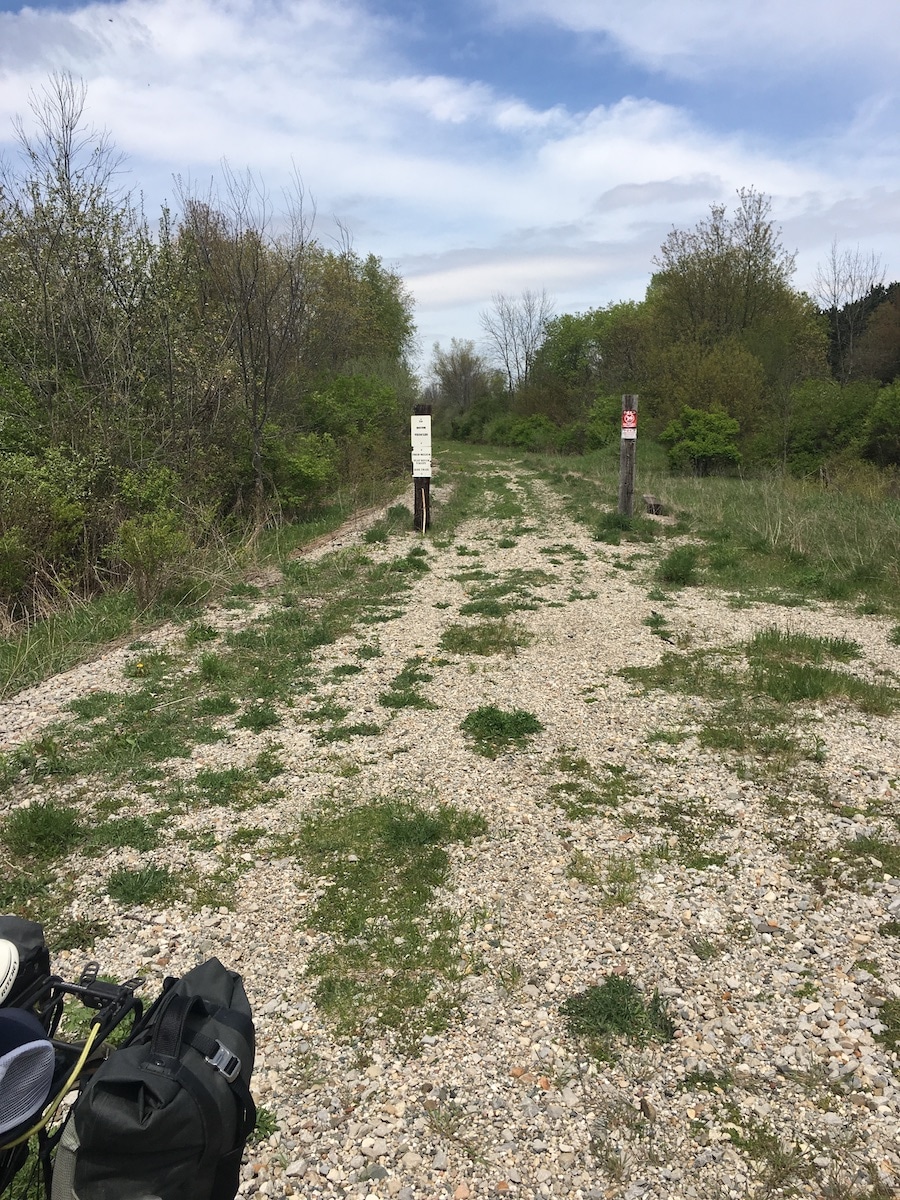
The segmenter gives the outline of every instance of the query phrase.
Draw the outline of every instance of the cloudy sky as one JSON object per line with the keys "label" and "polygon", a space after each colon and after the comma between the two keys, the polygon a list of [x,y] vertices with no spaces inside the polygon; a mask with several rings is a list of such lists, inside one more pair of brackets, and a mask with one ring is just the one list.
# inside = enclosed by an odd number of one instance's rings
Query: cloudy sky
{"label": "cloudy sky", "polygon": [[222,163],[257,171],[275,195],[297,169],[316,214],[316,231],[327,242],[339,221],[351,231],[357,251],[376,254],[403,274],[416,299],[420,340],[426,360],[434,340],[479,336],[479,315],[494,294],[546,289],[562,312],[643,296],[658,247],[672,225],[691,226],[716,202],[731,205],[737,188],[750,185],[770,195],[787,248],[798,251],[797,286],[808,288],[832,241],[879,254],[889,279],[900,277],[900,22],[894,0],[627,0],[301,0],[38,0],[30,5],[0,0],[0,150],[13,154],[12,120],[29,114],[29,96],[59,70],[70,71],[88,84],[88,114],[126,156],[129,184],[143,192],[149,216],[174,197],[174,174],[205,186]]}

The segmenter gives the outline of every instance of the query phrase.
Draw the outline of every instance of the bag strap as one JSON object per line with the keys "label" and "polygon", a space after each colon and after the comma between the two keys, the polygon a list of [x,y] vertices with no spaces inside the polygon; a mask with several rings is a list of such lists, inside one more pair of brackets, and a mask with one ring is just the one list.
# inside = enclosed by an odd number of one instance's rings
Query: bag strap
{"label": "bag strap", "polygon": [[198,997],[188,997],[171,992],[167,998],[168,1002],[154,1026],[150,1049],[152,1055],[161,1055],[173,1058],[178,1058],[184,1034],[186,1020],[194,1007],[199,1006],[205,1014],[202,1002]]}
{"label": "bag strap", "polygon": [[248,1086],[241,1074],[242,1064],[241,1059],[218,1040],[207,1036],[198,1031],[189,1031],[182,1035],[185,1042],[202,1055],[209,1065],[223,1074],[235,1095],[240,1111],[237,1133],[238,1140],[242,1142],[251,1134],[256,1122],[256,1106]]}
{"label": "bag strap", "polygon": [[140,1019],[136,1021],[123,1044],[123,1048],[135,1044],[150,1026],[154,1024],[160,1011],[171,1001],[173,994],[172,989],[178,981],[178,977],[165,977],[162,991],[156,999],[143,1013]]}
{"label": "bag strap", "polygon": [[[209,1009],[202,998],[171,994],[154,1030],[150,1049],[153,1056],[159,1055],[178,1060],[182,1044],[190,1046],[203,1056],[210,1068],[219,1072],[231,1087],[240,1110],[236,1138],[242,1143],[253,1130],[256,1120],[256,1106],[247,1084],[241,1076],[242,1060],[220,1041],[198,1031],[186,1029],[187,1019],[196,1008],[205,1017],[210,1016]],[[234,1024],[252,1029],[252,1023],[240,1016]],[[185,1072],[177,1072],[181,1082],[186,1083]]]}

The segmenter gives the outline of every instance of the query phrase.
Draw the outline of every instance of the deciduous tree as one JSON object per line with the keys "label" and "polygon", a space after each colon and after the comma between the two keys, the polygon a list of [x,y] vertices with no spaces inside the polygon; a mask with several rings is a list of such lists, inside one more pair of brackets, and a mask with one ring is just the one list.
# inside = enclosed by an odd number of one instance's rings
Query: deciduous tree
{"label": "deciduous tree", "polygon": [[431,363],[432,395],[442,414],[449,419],[466,413],[476,403],[491,391],[495,373],[483,357],[477,352],[474,341],[463,339],[452,338],[449,349],[444,350],[438,342],[434,343]]}
{"label": "deciduous tree", "polygon": [[648,293],[666,336],[674,340],[687,340],[709,345],[728,337],[740,336],[766,314],[789,287],[795,266],[795,255],[783,249],[779,232],[771,218],[771,199],[751,187],[738,191],[739,203],[733,217],[728,217],[725,205],[711,205],[710,217],[688,230],[672,229],[653,261],[657,268]]}
{"label": "deciduous tree", "polygon": [[835,376],[843,386],[854,376],[857,351],[869,314],[883,295],[884,269],[879,256],[872,252],[863,252],[858,245],[853,249],[840,250],[838,240],[833,239],[827,260],[817,268],[814,284],[818,300],[829,316],[831,335],[831,360]]}
{"label": "deciduous tree", "polygon": [[528,381],[538,350],[544,338],[547,325],[553,315],[554,305],[546,291],[537,292],[526,288],[517,299],[498,292],[493,297],[493,307],[480,313],[481,325],[491,352],[506,376],[509,394]]}
{"label": "deciduous tree", "polygon": [[6,298],[3,314],[5,355],[40,403],[41,415],[54,442],[105,448],[110,454],[117,439],[140,440],[141,430],[130,411],[143,379],[141,311],[146,295],[155,247],[140,207],[115,185],[121,160],[108,135],[85,124],[86,88],[67,74],[57,74],[31,100],[33,129],[17,119],[18,163],[4,162],[0,174],[0,291]]}
{"label": "deciduous tree", "polygon": [[875,378],[885,383],[890,383],[900,375],[900,283],[894,282],[887,288],[885,298],[869,316],[864,333],[858,342],[854,360],[856,369],[861,376]]}
{"label": "deciduous tree", "polygon": [[183,193],[183,229],[197,255],[198,268],[220,310],[227,315],[227,349],[236,364],[240,394],[247,422],[257,521],[264,519],[266,478],[263,450],[264,432],[271,410],[283,391],[302,344],[310,314],[308,245],[311,235],[299,182],[282,209],[276,226],[272,202],[262,183],[249,172],[239,174],[223,165],[224,188],[203,198]]}

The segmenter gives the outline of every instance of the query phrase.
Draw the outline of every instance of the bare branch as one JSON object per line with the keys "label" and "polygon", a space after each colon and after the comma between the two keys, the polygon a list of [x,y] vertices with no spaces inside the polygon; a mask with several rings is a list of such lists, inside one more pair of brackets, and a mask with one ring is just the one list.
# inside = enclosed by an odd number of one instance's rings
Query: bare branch
{"label": "bare branch", "polygon": [[544,339],[547,325],[554,315],[554,304],[546,291],[536,292],[526,288],[516,300],[500,292],[493,295],[493,309],[483,311],[480,315],[480,323],[490,349],[506,375],[508,391],[512,392],[527,382],[538,350]]}
{"label": "bare branch", "polygon": [[817,268],[814,281],[815,295],[822,307],[830,314],[832,337],[833,362],[839,381],[844,385],[853,376],[857,344],[863,333],[869,313],[872,294],[884,285],[885,271],[879,256],[872,252],[864,253],[858,245],[853,249],[840,250],[836,237],[832,242],[827,260]]}

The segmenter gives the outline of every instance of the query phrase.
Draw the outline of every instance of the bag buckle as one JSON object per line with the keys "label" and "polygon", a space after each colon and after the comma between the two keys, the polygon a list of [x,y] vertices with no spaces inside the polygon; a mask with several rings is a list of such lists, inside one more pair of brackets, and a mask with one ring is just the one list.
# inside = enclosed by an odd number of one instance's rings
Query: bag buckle
{"label": "bag buckle", "polygon": [[240,1073],[241,1067],[241,1059],[217,1040],[216,1049],[213,1054],[205,1057],[205,1061],[224,1076],[228,1083],[233,1083]]}

